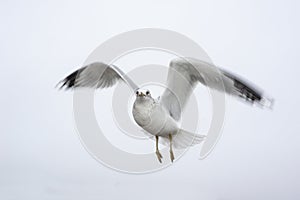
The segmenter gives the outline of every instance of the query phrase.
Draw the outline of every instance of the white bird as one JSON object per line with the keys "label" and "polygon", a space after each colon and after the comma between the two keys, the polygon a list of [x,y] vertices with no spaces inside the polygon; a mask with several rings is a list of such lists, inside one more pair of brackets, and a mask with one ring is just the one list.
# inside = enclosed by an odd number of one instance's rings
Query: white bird
{"label": "white bird", "polygon": [[181,114],[195,87],[199,82],[213,89],[224,91],[229,94],[238,98],[243,99],[247,102],[270,108],[272,107],[273,100],[267,97],[256,87],[239,77],[225,70],[218,68],[212,64],[192,58],[176,58],[170,62],[167,80],[166,88],[160,99],[154,99],[149,90],[142,90],[121,70],[117,67],[113,65],[108,65],[100,62],[96,62],[83,67],[68,76],[60,82],[62,88],[104,88],[113,86],[117,81],[121,80],[128,84],[135,94],[136,98],[132,108],[132,112],[135,122],[145,131],[156,137],[156,154],[159,162],[162,162],[162,156],[159,151],[158,145],[159,137],[169,140],[170,158],[173,163],[174,157],[175,159],[172,147],[177,148],[185,148],[189,146],[201,143],[205,139],[204,135],[195,134],[184,130],[179,127],[178,123],[181,117]]}

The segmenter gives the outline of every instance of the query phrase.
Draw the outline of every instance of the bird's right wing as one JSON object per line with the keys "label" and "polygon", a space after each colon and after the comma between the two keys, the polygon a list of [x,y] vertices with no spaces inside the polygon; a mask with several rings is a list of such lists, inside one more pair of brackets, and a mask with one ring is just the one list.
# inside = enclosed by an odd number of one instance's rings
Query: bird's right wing
{"label": "bird's right wing", "polygon": [[105,88],[113,86],[117,82],[121,80],[125,82],[133,91],[137,91],[138,87],[124,72],[117,67],[113,65],[108,65],[100,62],[96,62],[85,66],[77,70],[69,75],[57,84],[60,85],[60,89],[63,88],[69,89],[70,88],[80,88],[84,87],[89,88]]}

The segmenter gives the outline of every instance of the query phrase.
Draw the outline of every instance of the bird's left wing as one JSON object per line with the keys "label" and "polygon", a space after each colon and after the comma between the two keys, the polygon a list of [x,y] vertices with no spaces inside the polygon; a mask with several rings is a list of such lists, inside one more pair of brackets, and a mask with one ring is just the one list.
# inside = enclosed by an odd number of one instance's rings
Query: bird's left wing
{"label": "bird's left wing", "polygon": [[170,63],[167,80],[166,89],[160,99],[161,104],[166,108],[174,119],[178,121],[185,106],[193,90],[198,83],[205,85],[213,89],[226,92],[226,93],[246,101],[253,104],[255,103],[264,107],[271,107],[273,100],[265,96],[262,91],[255,86],[244,79],[232,73],[216,67],[213,64],[192,58],[175,58]]}
{"label": "bird's left wing", "polygon": [[117,82],[121,80],[125,82],[133,91],[137,91],[138,87],[124,72],[117,67],[113,65],[108,65],[100,62],[96,62],[85,66],[77,70],[69,75],[57,84],[62,88],[67,88],[65,89],[74,88],[80,88],[84,87],[91,88],[105,88],[113,86]]}

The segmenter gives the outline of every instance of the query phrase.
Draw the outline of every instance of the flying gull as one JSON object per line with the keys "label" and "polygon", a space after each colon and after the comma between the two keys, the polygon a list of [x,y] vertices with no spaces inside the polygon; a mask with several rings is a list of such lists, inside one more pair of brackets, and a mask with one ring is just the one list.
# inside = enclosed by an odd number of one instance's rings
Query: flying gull
{"label": "flying gull", "polygon": [[167,79],[166,88],[161,97],[154,99],[149,90],[140,89],[121,69],[114,65],[109,65],[99,62],[92,63],[83,67],[72,73],[60,82],[60,88],[107,88],[113,86],[119,81],[125,82],[132,90],[135,94],[136,98],[132,110],[133,117],[136,123],[146,132],[154,136],[156,141],[156,154],[160,163],[163,160],[158,147],[159,138],[169,141],[170,157],[172,163],[175,158],[172,148],[185,148],[189,146],[201,143],[205,138],[205,136],[189,132],[180,128],[179,123],[184,108],[189,99],[191,94],[198,83],[205,85],[210,88],[221,91],[243,100],[251,104],[255,104],[263,107],[272,108],[273,100],[265,96],[262,91],[244,79],[232,73],[217,67],[213,64],[192,58],[185,58],[176,58],[171,61],[169,65],[169,69]]}

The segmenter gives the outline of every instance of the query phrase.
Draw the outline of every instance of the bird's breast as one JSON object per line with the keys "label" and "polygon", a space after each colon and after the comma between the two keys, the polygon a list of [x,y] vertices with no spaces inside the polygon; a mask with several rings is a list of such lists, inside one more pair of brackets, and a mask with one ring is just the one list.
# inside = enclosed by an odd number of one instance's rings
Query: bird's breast
{"label": "bird's breast", "polygon": [[133,116],[137,124],[143,128],[145,130],[151,134],[156,135],[160,135],[169,134],[177,130],[177,125],[176,123],[165,110],[163,107],[156,103],[150,106],[148,106],[134,105],[133,110]]}
{"label": "bird's breast", "polygon": [[133,114],[134,119],[139,126],[143,127],[150,123],[151,119],[151,112],[152,108],[150,106],[146,106],[137,104],[134,104],[132,112]]}

